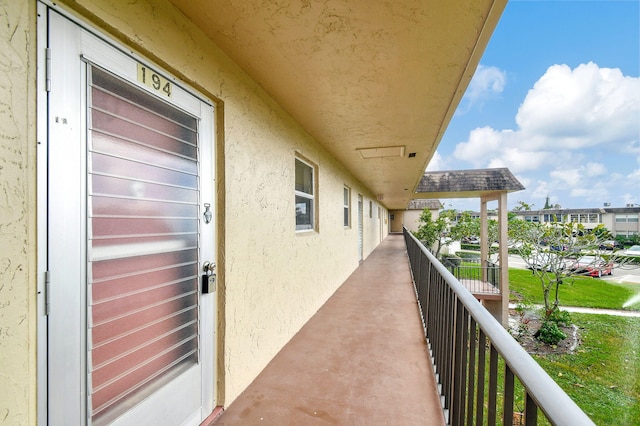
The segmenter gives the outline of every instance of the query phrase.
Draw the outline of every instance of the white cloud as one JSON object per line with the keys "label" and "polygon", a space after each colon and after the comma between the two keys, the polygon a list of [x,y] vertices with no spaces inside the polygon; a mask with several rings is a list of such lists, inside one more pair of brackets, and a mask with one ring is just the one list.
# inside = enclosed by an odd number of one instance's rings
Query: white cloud
{"label": "white cloud", "polygon": [[598,205],[602,205],[602,203],[607,202],[610,197],[610,194],[606,182],[595,182],[591,185],[578,187],[571,189],[570,194],[571,197],[579,198],[583,198],[592,204]]}
{"label": "white cloud", "polygon": [[446,169],[443,157],[436,151],[433,156],[428,165],[426,169],[426,171],[439,171],[444,170]]}
{"label": "white cloud", "polygon": [[562,167],[552,171],[549,174],[550,177],[572,187],[576,187],[582,183],[592,181],[588,178],[595,178],[607,175],[607,170],[605,166],[599,163],[587,163],[586,165],[575,168]]}
{"label": "white cloud", "polygon": [[596,163],[590,162],[584,167],[586,171],[586,175],[590,177],[595,177],[602,176],[606,175],[607,171],[607,170],[606,166],[600,163]]}
{"label": "white cloud", "polygon": [[[548,195],[558,203],[558,194],[569,197],[581,198],[583,202],[598,203],[609,201],[621,203],[611,195],[627,192],[630,198],[640,198],[640,172],[638,168],[629,174],[628,169],[631,161],[640,164],[640,130],[638,122],[640,115],[640,78],[624,76],[619,69],[601,68],[592,62],[572,69],[565,65],[552,65],[529,91],[516,115],[517,129],[495,129],[489,126],[474,129],[469,134],[468,140],[457,144],[453,153],[458,168],[464,168],[464,162],[475,168],[507,167],[523,181],[527,176],[534,186],[518,197],[533,196],[540,204]],[[573,204],[578,201],[563,200],[563,204]]]}
{"label": "white cloud", "polygon": [[455,158],[472,163],[475,168],[484,167],[488,161],[495,153],[499,153],[502,144],[502,133],[496,131],[490,127],[485,127],[481,128],[477,128],[471,131],[468,142],[459,143],[456,147],[453,154]]}
{"label": "white cloud", "polygon": [[459,143],[456,147],[453,154],[455,158],[471,163],[474,168],[499,167],[508,167],[514,174],[529,170],[535,170],[547,161],[551,153],[543,150],[533,151],[520,141],[520,134],[509,130],[499,131],[488,127],[474,129],[470,134],[468,142]]}
{"label": "white cloud", "polygon": [[552,65],[528,93],[516,116],[516,121],[522,133],[536,135],[554,146],[569,149],[574,149],[608,143],[621,142],[626,144],[638,138],[638,117],[640,113],[640,78],[625,77],[619,69],[602,68],[591,62],[572,69],[566,65]]}
{"label": "white cloud", "polygon": [[549,193],[550,192],[548,182],[543,181],[539,181],[538,180],[537,185],[535,189],[534,188],[532,194],[534,198],[539,199],[545,198]]}
{"label": "white cloud", "polygon": [[560,181],[567,185],[571,187],[575,187],[581,183],[582,179],[582,174],[580,169],[570,169],[566,168],[564,169],[551,171],[548,175],[555,180]]}
{"label": "white cloud", "polygon": [[475,106],[482,105],[484,101],[498,94],[502,93],[506,84],[506,72],[496,67],[479,65],[477,68],[461,102],[461,107],[455,112],[463,113]]}
{"label": "white cloud", "polygon": [[638,197],[627,193],[622,196],[623,202],[625,206],[628,205],[638,205]]}
{"label": "white cloud", "polygon": [[495,94],[501,93],[504,89],[506,82],[506,72],[496,67],[479,65],[469,85],[469,87],[465,95],[472,101],[486,97]]}

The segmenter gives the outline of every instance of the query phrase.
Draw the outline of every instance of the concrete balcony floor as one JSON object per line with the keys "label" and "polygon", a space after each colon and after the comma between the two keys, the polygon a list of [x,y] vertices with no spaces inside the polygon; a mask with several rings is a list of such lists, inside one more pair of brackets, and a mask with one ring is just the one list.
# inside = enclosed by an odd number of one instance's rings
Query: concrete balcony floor
{"label": "concrete balcony floor", "polygon": [[445,425],[411,279],[404,240],[402,234],[390,234],[277,355],[250,385],[214,422],[215,426],[228,425],[431,425]]}

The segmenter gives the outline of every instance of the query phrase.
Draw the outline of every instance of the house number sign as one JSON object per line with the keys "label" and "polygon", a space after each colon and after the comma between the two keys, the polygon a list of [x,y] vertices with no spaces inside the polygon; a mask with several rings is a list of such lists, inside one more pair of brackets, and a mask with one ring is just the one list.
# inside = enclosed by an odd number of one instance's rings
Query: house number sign
{"label": "house number sign", "polygon": [[171,98],[172,94],[172,83],[161,75],[150,69],[146,66],[138,63],[137,68],[137,80],[157,93],[164,96]]}

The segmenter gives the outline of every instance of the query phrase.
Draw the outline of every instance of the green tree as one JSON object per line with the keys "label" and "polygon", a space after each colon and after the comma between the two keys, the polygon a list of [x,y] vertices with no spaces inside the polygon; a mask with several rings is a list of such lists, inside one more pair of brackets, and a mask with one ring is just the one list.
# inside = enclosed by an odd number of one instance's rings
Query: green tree
{"label": "green tree", "polygon": [[[587,274],[585,266],[598,270],[602,270],[606,267],[622,266],[629,262],[613,253],[606,260],[598,249],[600,244],[605,240],[604,236],[609,235],[603,225],[599,225],[592,231],[586,230],[582,224],[553,222],[544,224],[528,222],[521,220],[514,220],[509,222],[508,231],[510,241],[514,250],[520,255],[527,265],[540,280],[544,301],[545,316],[547,320],[559,309],[561,286],[574,276]],[[577,260],[584,255],[588,255],[589,263],[577,269]]]}
{"label": "green tree", "polygon": [[439,216],[436,220],[433,220],[433,216],[431,212],[427,207],[422,212],[418,220],[420,224],[417,231],[413,233],[426,247],[431,249],[437,257],[442,245],[441,239],[447,228],[447,224],[444,219],[445,218]]}
{"label": "green tree", "polygon": [[[480,218],[472,218],[469,212],[464,212],[457,215],[457,220],[450,230],[450,233],[452,240],[461,240],[466,237],[480,237],[481,233],[481,222]],[[480,244],[485,244],[488,249],[488,253],[494,253],[497,249],[493,244],[498,238],[499,233],[498,222],[490,218],[487,222],[487,237],[485,241],[480,241]]]}
{"label": "green tree", "polygon": [[455,241],[459,241],[467,237],[479,237],[479,227],[475,220],[471,216],[470,212],[467,211],[458,213],[456,210],[449,210],[447,214],[452,225],[450,228],[449,233],[451,240]]}
{"label": "green tree", "polygon": [[533,209],[533,204],[529,204],[523,201],[517,201],[516,205],[517,206],[513,208],[513,211],[529,211]]}

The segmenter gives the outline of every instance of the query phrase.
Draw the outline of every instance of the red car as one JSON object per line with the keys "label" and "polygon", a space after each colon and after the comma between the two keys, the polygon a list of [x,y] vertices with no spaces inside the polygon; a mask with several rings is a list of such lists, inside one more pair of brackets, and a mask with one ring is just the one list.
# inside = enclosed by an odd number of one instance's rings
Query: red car
{"label": "red car", "polygon": [[582,256],[571,265],[571,269],[576,273],[582,275],[588,275],[594,277],[600,277],[603,275],[612,275],[613,264],[606,262],[603,258],[594,256]]}

